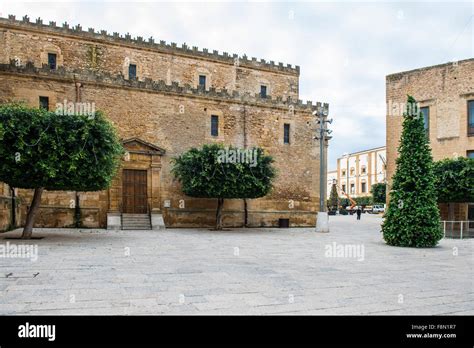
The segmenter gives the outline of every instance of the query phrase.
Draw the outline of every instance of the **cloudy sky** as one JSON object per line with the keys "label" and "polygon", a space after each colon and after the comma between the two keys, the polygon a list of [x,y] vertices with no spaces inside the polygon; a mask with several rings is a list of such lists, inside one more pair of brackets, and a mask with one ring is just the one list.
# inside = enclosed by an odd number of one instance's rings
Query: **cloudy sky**
{"label": "cloudy sky", "polygon": [[0,1],[0,15],[16,14],[18,18],[28,13],[30,18],[40,17],[45,21],[67,22],[72,25],[80,24],[85,28],[92,27],[134,36],[153,37],[157,39],[228,52],[301,66],[300,87],[300,99],[327,102],[330,106],[330,114],[334,121],[331,127],[334,131],[330,147],[329,168],[335,168],[336,158],[345,153],[385,145],[385,76],[392,73],[474,57],[474,2],[384,2],[380,3],[347,1],[339,2],[179,2],[175,3],[157,2],[100,2],[94,1],[74,2]]}

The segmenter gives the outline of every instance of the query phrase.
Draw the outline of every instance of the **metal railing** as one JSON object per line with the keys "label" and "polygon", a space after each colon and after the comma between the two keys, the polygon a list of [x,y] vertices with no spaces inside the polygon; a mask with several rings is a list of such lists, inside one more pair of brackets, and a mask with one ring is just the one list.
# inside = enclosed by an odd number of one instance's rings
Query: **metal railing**
{"label": "metal railing", "polygon": [[457,238],[461,239],[466,238],[474,238],[474,221],[469,220],[467,221],[441,221],[441,224],[445,238]]}

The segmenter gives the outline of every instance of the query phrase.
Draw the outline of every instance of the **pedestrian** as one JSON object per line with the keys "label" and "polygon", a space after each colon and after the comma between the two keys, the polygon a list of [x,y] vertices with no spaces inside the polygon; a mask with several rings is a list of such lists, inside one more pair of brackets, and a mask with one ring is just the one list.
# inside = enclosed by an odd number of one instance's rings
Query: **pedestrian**
{"label": "pedestrian", "polygon": [[362,211],[360,207],[358,207],[356,212],[357,216],[357,220],[360,220]]}

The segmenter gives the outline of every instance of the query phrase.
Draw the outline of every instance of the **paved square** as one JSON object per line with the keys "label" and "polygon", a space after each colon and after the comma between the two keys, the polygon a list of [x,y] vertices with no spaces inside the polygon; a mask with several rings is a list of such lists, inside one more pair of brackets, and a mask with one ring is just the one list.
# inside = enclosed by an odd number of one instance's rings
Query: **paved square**
{"label": "paved square", "polygon": [[[364,214],[360,222],[353,216],[330,217],[331,233],[319,234],[312,229],[235,229],[231,231],[216,232],[205,229],[170,229],[163,231],[122,231],[55,229],[35,230],[35,236],[46,236],[41,240],[7,240],[3,238],[19,235],[19,230],[0,235],[0,244],[38,244],[38,260],[15,258],[0,258],[0,314],[92,314],[368,314],[474,314],[473,258],[474,252],[474,240],[443,239],[437,248],[421,249],[391,247],[384,244],[380,231],[381,217]],[[361,254],[347,254],[352,250]]]}

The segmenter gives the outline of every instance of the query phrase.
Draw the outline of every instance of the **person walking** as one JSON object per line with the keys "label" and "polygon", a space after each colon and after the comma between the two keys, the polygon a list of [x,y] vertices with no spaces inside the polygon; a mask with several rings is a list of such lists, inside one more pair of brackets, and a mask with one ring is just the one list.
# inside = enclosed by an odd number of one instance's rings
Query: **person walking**
{"label": "person walking", "polygon": [[360,220],[362,211],[360,207],[358,207],[356,212],[357,216],[357,220]]}

